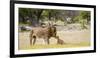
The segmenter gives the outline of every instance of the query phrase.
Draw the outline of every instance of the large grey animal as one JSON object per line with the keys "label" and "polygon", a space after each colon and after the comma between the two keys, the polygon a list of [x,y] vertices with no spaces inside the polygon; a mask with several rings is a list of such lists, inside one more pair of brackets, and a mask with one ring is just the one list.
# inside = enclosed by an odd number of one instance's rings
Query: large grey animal
{"label": "large grey animal", "polygon": [[32,45],[34,45],[36,41],[37,37],[38,39],[42,39],[41,38],[45,40],[45,43],[46,41],[48,45],[49,44],[49,40],[51,37],[55,37],[53,38],[57,39],[57,43],[59,43],[59,36],[57,36],[57,31],[55,26],[50,24],[44,27],[35,27],[31,30],[30,37],[30,45],[34,44]]}

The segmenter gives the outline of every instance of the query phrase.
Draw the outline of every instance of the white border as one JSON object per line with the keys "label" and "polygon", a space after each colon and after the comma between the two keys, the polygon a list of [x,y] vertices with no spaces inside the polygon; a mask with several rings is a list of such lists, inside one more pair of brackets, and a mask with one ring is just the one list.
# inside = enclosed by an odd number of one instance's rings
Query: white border
{"label": "white border", "polygon": [[[15,7],[15,11],[14,9],[15,13],[14,11],[15,19],[14,17],[15,21],[15,39],[14,37],[15,41],[15,47],[14,45],[15,49],[15,54],[26,54],[30,53],[28,54],[33,53],[31,54],[37,53],[41,53],[52,52],[56,52],[69,51],[79,51],[90,50],[94,50],[93,46],[94,48],[94,28],[93,30],[94,24],[94,9],[93,8],[89,8],[75,7],[70,7],[58,6],[54,6],[40,5],[36,5],[22,4],[16,4],[14,5]],[[76,48],[62,48],[58,49],[60,48],[56,49],[41,49],[27,50],[18,50],[18,9],[19,7],[24,8],[36,8],[41,9],[39,8],[44,9],[56,9],[61,10],[59,9],[64,10],[78,10],[91,11],[91,46],[90,47],[86,47],[82,48],[84,47]]]}

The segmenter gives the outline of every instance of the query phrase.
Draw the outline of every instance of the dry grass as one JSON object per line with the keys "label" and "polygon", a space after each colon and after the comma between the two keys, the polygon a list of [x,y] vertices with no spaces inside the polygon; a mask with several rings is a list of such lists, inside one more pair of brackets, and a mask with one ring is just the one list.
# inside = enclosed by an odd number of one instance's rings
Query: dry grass
{"label": "dry grass", "polygon": [[30,46],[29,41],[29,31],[27,32],[19,32],[19,41],[18,39],[19,43],[19,49],[21,50],[25,49],[23,50],[30,49],[39,49],[52,48],[69,48],[82,47],[90,46],[90,31],[88,30],[83,30],[79,31],[58,31],[57,35],[59,36],[61,40],[62,40],[66,43],[64,44],[60,45],[62,44],[57,44],[57,40],[53,38],[50,39],[50,43],[49,46],[46,42],[45,43],[43,39],[37,39],[36,44],[32,46]]}
{"label": "dry grass", "polygon": [[37,44],[32,46],[25,46],[24,48],[20,48],[18,49],[22,50],[35,49],[41,49],[54,48],[74,48],[81,47],[85,47],[90,45],[90,43],[86,42],[88,43],[84,43],[74,44],[69,44],[71,43],[62,45],[59,44],[56,44],[44,45]]}

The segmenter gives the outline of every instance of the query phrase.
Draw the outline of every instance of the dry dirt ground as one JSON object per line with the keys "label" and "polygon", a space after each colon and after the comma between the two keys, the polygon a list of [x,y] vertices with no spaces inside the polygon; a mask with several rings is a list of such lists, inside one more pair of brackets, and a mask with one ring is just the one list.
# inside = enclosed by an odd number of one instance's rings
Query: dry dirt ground
{"label": "dry dirt ground", "polygon": [[53,38],[50,39],[50,44],[49,45],[42,39],[37,39],[35,45],[31,46],[30,45],[29,37],[30,31],[23,32],[19,32],[18,46],[19,51],[20,50],[33,49],[38,49],[51,48],[69,48],[82,47],[90,46],[90,36],[91,38],[90,34],[90,30],[76,30],[72,31],[57,31],[57,34],[60,38],[62,40],[66,43],[64,44],[60,45],[62,44],[57,44],[57,40]]}

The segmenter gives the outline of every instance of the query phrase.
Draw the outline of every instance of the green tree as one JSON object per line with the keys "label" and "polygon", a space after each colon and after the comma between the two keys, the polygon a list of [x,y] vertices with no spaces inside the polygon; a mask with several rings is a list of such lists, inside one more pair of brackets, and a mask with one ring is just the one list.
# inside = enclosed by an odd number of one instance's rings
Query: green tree
{"label": "green tree", "polygon": [[84,30],[84,27],[86,29],[87,28],[86,25],[89,24],[90,20],[90,12],[88,11],[80,11],[80,14],[74,18],[74,21],[81,24],[81,26]]}
{"label": "green tree", "polygon": [[[43,9],[38,9],[26,8],[19,8],[19,20],[20,22],[25,23],[27,22],[27,19],[30,20],[31,25],[37,25],[38,24],[41,17],[41,15],[43,11]],[[20,19],[21,18],[23,19]],[[22,21],[20,21],[20,20],[21,20]]]}

